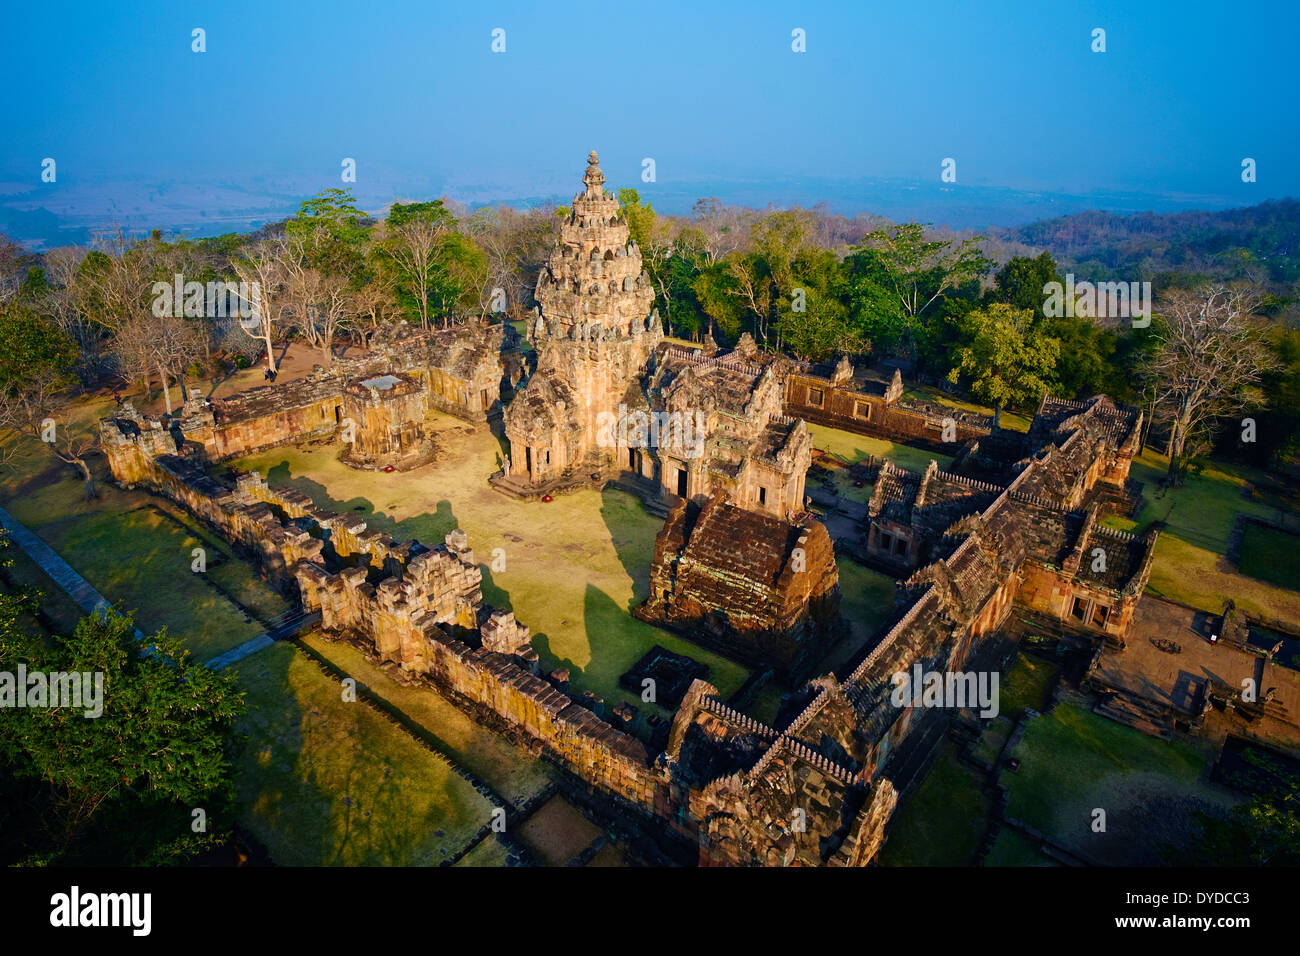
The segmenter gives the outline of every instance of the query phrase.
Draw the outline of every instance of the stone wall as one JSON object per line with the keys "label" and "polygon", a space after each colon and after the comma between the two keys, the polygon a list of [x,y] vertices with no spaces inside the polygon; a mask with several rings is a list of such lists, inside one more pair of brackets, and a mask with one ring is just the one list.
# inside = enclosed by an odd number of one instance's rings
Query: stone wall
{"label": "stone wall", "polygon": [[[992,419],[935,402],[916,402],[902,399],[902,379],[889,386],[868,392],[849,375],[817,376],[806,370],[793,370],[785,378],[785,414],[811,422],[859,434],[931,448],[950,451],[967,440],[989,435],[992,425]],[[944,438],[945,421],[952,423],[951,437]]]}
{"label": "stone wall", "polygon": [[[505,326],[472,323],[448,329],[423,331],[401,328],[376,343],[370,354],[358,358],[336,360],[329,370],[318,368],[305,378],[250,389],[229,398],[205,401],[199,395],[186,402],[178,421],[171,428],[212,462],[241,457],[284,444],[340,436],[347,416],[359,422],[364,440],[388,433],[391,446],[394,434],[402,452],[415,447],[417,454],[397,454],[398,463],[409,466],[427,452],[411,424],[428,406],[480,423],[498,406],[503,379],[517,360],[516,334]],[[133,485],[149,470],[138,456],[181,451],[179,442],[171,441],[166,425],[140,415],[128,406],[118,417],[101,422],[100,433],[116,481]],[[393,375],[407,384],[398,390],[409,407],[394,410],[382,421],[371,421],[369,411],[381,404],[355,393],[349,411],[343,409],[345,391],[358,381]],[[410,382],[423,392],[420,403],[409,403]]]}

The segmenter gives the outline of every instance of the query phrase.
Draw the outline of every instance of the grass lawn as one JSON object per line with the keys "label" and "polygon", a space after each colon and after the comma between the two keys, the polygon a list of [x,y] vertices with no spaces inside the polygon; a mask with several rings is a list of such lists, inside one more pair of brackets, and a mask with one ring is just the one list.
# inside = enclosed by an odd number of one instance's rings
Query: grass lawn
{"label": "grass lawn", "polygon": [[1027,707],[1042,712],[1050,701],[1050,691],[1060,670],[1059,665],[1018,651],[1016,664],[1005,674],[1001,676],[999,686],[999,714],[1013,720],[1018,719]]}
{"label": "grass lawn", "polygon": [[400,683],[366,659],[360,651],[351,645],[326,639],[317,632],[302,637],[305,644],[419,724],[444,745],[456,763],[477,776],[517,807],[546,787],[555,771],[527,751],[475,722],[430,687]]}
{"label": "grass lawn", "polygon": [[1015,867],[1034,866],[1053,867],[1062,865],[1044,855],[1035,842],[1019,832],[1009,827],[1003,826],[984,860],[984,865],[991,867]]}
{"label": "grass lawn", "polygon": [[1249,523],[1244,528],[1240,551],[1239,569],[1242,574],[1286,588],[1300,587],[1300,536],[1277,529]]}
{"label": "grass lawn", "polygon": [[1300,592],[1248,576],[1228,566],[1225,556],[1237,512],[1271,518],[1277,511],[1241,496],[1245,482],[1263,476],[1248,467],[1209,461],[1200,475],[1189,475],[1184,485],[1157,499],[1158,483],[1167,471],[1167,459],[1149,448],[1132,464],[1131,477],[1143,483],[1143,507],[1136,522],[1118,517],[1107,518],[1106,524],[1125,530],[1143,532],[1157,521],[1167,522],[1156,545],[1155,559],[1148,589],[1152,593],[1213,613],[1221,613],[1225,597],[1231,597],[1244,611],[1300,623]]}
{"label": "grass lawn", "polygon": [[[594,691],[611,706],[628,699],[645,713],[649,706],[617,687],[618,678],[656,643],[710,666],[708,678],[726,697],[736,691],[748,676],[746,668],[632,617],[629,610],[646,597],[654,540],[663,522],[647,513],[635,498],[623,492],[586,490],[556,497],[551,503],[515,501],[491,489],[486,480],[495,469],[501,445],[486,428],[476,428],[437,412],[428,418],[428,431],[441,451],[436,462],[408,473],[365,472],[349,468],[336,460],[337,448],[329,445],[280,448],[233,463],[239,468],[262,470],[273,486],[299,488],[329,510],[354,513],[400,540],[414,538],[435,546],[456,526],[465,530],[484,572],[484,597],[488,603],[513,610],[520,621],[531,628],[544,672],[562,665],[570,669],[572,692]],[[492,571],[491,564],[504,559],[504,570]]]}
{"label": "grass lawn", "polygon": [[46,633],[50,631],[63,635],[70,635],[85,613],[18,545],[10,542],[7,547],[0,549],[0,562],[9,562],[8,566],[0,568],[0,592],[6,593],[33,590],[41,592],[40,604],[48,619],[48,629],[32,616],[25,621],[33,634]]}
{"label": "grass lawn", "polygon": [[985,728],[974,749],[973,753],[975,757],[991,765],[996,763],[1006,742],[1009,738],[1014,726],[1013,722],[1004,714],[985,723]]}
{"label": "grass lawn", "polygon": [[493,806],[447,764],[366,704],[343,702],[340,686],[290,644],[278,643],[232,666],[246,695],[248,710],[238,730],[248,736],[235,761],[239,819],[267,846],[274,861],[282,865],[435,865],[462,849],[491,818]]}
{"label": "grass lawn", "polygon": [[508,850],[495,834],[490,834],[457,862],[454,866],[471,868],[502,867],[507,864]]}
{"label": "grass lawn", "polygon": [[820,425],[809,424],[808,428],[814,447],[838,456],[852,463],[865,460],[871,455],[889,460],[896,465],[907,470],[923,472],[931,459],[937,460],[940,469],[946,469],[953,459],[949,456],[903,444],[853,433]]}
{"label": "grass lawn", "polygon": [[[148,507],[122,513],[109,510],[66,518],[40,527],[36,533],[122,612],[134,612],[136,626],[148,634],[164,626],[197,657],[204,660],[230,649],[262,633],[264,628],[256,619],[249,617],[200,574],[191,571],[191,552],[198,545],[210,550],[211,545],[171,522]],[[263,588],[265,604],[275,603],[276,595],[250,575],[244,580],[249,588]],[[231,569],[225,574],[230,579],[240,575],[238,569]]]}
{"label": "grass lawn", "polygon": [[881,853],[880,861],[883,866],[969,866],[984,836],[992,801],[982,790],[984,778],[979,772],[960,762],[951,743],[945,739],[931,768],[895,814],[888,839]]}
{"label": "grass lawn", "polygon": [[[149,634],[164,626],[202,660],[221,653],[261,633],[263,628],[223,595],[223,590],[264,618],[274,617],[288,607],[284,599],[257,578],[245,561],[219,559],[229,553],[224,545],[186,516],[178,523],[157,511],[166,505],[145,492],[124,492],[108,484],[107,464],[99,454],[91,458],[100,497],[85,502],[83,483],[73,470],[59,463],[33,441],[24,441],[0,477],[0,502],[120,610],[136,612],[136,627]],[[92,398],[70,407],[69,420],[82,429],[112,410],[112,399]],[[46,607],[62,619],[73,619],[72,602],[50,582]],[[193,548],[201,546],[208,552],[208,581],[190,570]]]}
{"label": "grass lawn", "polygon": [[[1189,742],[1165,742],[1064,702],[1033,721],[1012,753],[1022,762],[1018,772],[1005,772],[1000,780],[1011,788],[1007,814],[1037,828],[1065,847],[1107,865],[1161,865],[1161,844],[1182,845],[1193,832],[1192,814],[1197,810],[1230,806],[1236,799],[1228,790],[1203,780],[1210,756]],[[1106,832],[1092,831],[1095,808],[1106,811]]]}

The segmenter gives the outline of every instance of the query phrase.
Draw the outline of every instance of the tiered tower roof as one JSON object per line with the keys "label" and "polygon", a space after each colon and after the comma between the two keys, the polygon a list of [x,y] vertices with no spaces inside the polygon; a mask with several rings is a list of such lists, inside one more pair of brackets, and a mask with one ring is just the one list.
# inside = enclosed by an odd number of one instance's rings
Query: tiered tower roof
{"label": "tiered tower roof", "polygon": [[654,290],[642,267],[641,251],[630,238],[630,230],[616,198],[604,192],[605,177],[595,151],[591,151],[583,178],[584,191],[575,195],[569,217],[562,225],[559,240],[546,266],[540,271],[536,293],[541,315],[534,333],[544,336],[585,339],[621,338],[649,329]]}

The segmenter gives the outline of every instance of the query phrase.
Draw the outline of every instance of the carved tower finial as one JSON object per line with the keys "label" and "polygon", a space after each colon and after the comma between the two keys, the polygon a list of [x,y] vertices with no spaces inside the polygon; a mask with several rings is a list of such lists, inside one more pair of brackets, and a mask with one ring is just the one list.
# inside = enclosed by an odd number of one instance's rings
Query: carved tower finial
{"label": "carved tower finial", "polygon": [[588,166],[583,177],[583,181],[586,186],[587,196],[598,197],[603,196],[603,185],[605,181],[605,177],[600,167],[597,152],[593,149],[588,156]]}

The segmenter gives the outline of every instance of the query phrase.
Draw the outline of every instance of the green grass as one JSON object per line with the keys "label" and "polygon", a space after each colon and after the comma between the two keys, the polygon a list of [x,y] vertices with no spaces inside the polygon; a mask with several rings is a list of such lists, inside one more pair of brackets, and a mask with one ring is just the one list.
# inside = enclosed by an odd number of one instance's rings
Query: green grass
{"label": "green grass", "polygon": [[120,611],[134,613],[136,626],[148,634],[164,626],[198,658],[206,660],[262,633],[264,628],[257,620],[249,618],[191,567],[193,548],[212,546],[175,525],[149,508],[120,513],[108,511],[72,517],[41,526],[37,533]]}
{"label": "green grass", "polygon": [[952,457],[927,450],[824,426],[810,424],[808,428],[814,447],[835,455],[852,463],[865,460],[871,455],[889,460],[896,465],[907,470],[923,472],[931,459],[938,462],[940,469],[946,469],[952,462]]}
{"label": "green grass", "polygon": [[[23,440],[18,446],[19,452],[0,476],[0,499],[13,516],[46,541],[64,560],[121,610],[136,612],[136,626],[148,634],[164,626],[202,660],[222,652],[263,632],[257,620],[251,620],[223,595],[223,590],[266,620],[288,608],[283,598],[259,580],[243,560],[218,561],[218,553],[229,554],[228,548],[186,516],[179,523],[157,513],[162,501],[143,492],[124,492],[109,484],[106,463],[98,454],[91,459],[100,497],[86,502],[82,480],[69,468],[56,462],[38,442]],[[70,406],[69,421],[83,428],[112,410],[112,400],[95,398]],[[62,619],[71,619],[70,601],[50,582],[46,607]],[[201,545],[209,555],[208,581],[190,571],[192,549]]]}
{"label": "green grass", "polygon": [[1012,828],[1003,826],[984,860],[984,866],[995,867],[1023,867],[1030,866],[1053,867],[1063,865],[1044,855],[1035,842]]}
{"label": "green grass", "polygon": [[405,474],[356,471],[336,461],[337,448],[326,445],[279,448],[232,464],[268,474],[272,487],[294,487],[312,496],[319,506],[364,517],[371,527],[390,533],[399,540],[414,538],[434,546],[456,527],[464,528],[484,573],[484,598],[488,603],[513,610],[520,621],[531,628],[544,672],[560,666],[570,668],[572,693],[593,690],[611,706],[629,700],[644,712],[652,708],[617,686],[618,678],[656,643],[710,666],[708,678],[726,697],[735,692],[749,675],[747,669],[670,633],[635,620],[629,610],[646,598],[654,541],[663,521],[648,514],[635,498],[623,492],[586,490],[556,497],[552,502],[519,502],[498,493],[487,484],[502,446],[488,431],[436,413],[428,418],[428,430],[441,450],[435,463]]}
{"label": "green grass", "polygon": [[999,714],[1014,720],[1018,718],[1027,707],[1041,712],[1049,704],[1051,687],[1060,671],[1060,666],[1018,651],[1016,664],[999,679]]}
{"label": "green grass", "polygon": [[992,800],[982,791],[983,775],[959,761],[949,741],[940,743],[940,752],[927,774],[896,814],[879,861],[885,866],[970,866],[985,833]]}
{"label": "green grass", "polygon": [[991,765],[995,764],[1006,742],[1009,738],[1014,725],[1006,716],[1000,716],[986,723],[984,731],[976,744],[973,753],[976,758]]}
{"label": "green grass", "polygon": [[494,833],[479,843],[454,865],[458,867],[473,868],[502,867],[506,865],[509,851]]}
{"label": "green grass", "polygon": [[465,847],[483,825],[491,822],[493,806],[445,762],[362,702],[343,702],[340,683],[328,677],[292,645],[279,643],[234,665],[249,708],[238,729],[248,736],[235,760],[238,817],[268,849],[273,860],[282,865],[436,865]]}
{"label": "green grass", "polygon": [[440,741],[455,762],[481,779],[515,806],[519,806],[547,787],[555,772],[549,765],[497,734],[480,725],[427,685],[404,685],[367,660],[359,650],[351,645],[329,640],[316,632],[302,637],[303,643],[401,711]]}
{"label": "green grass", "polygon": [[774,680],[769,680],[754,696],[744,711],[749,716],[769,726],[774,726],[778,715],[781,699],[790,688]]}
{"label": "green grass", "polygon": [[48,627],[42,625],[35,616],[25,621],[34,633],[70,635],[85,613],[18,545],[10,541],[7,548],[0,549],[0,562],[8,562],[8,566],[0,568],[0,592],[11,593],[33,590],[40,593],[40,604],[48,620]]}
{"label": "green grass", "polygon": [[1283,587],[1292,587],[1300,585],[1300,536],[1249,522],[1245,527],[1240,550],[1239,570],[1242,574]]}
{"label": "green grass", "polygon": [[[1050,712],[1033,720],[1012,754],[1022,762],[1018,772],[1005,772],[1000,780],[1011,789],[1006,814],[1038,829],[1058,843],[1089,858],[1108,864],[1157,865],[1163,862],[1160,844],[1185,842],[1190,833],[1195,810],[1230,805],[1235,799],[1224,789],[1201,780],[1208,767],[1208,754],[1189,742],[1166,742],[1062,702]],[[1106,832],[1093,831],[1094,810],[1105,810]]]}
{"label": "green grass", "polygon": [[1233,524],[1238,513],[1268,518],[1276,515],[1276,510],[1242,496],[1244,483],[1264,477],[1252,468],[1210,461],[1199,475],[1188,475],[1183,487],[1169,491],[1157,500],[1158,484],[1167,471],[1167,459],[1149,448],[1132,464],[1131,477],[1143,483],[1143,507],[1136,521],[1115,517],[1108,518],[1105,524],[1125,530],[1144,531],[1157,521],[1167,522],[1157,543],[1148,589],[1151,593],[1213,613],[1221,613],[1225,597],[1231,597],[1243,611],[1300,623],[1300,593],[1238,572],[1229,566],[1226,557]]}

